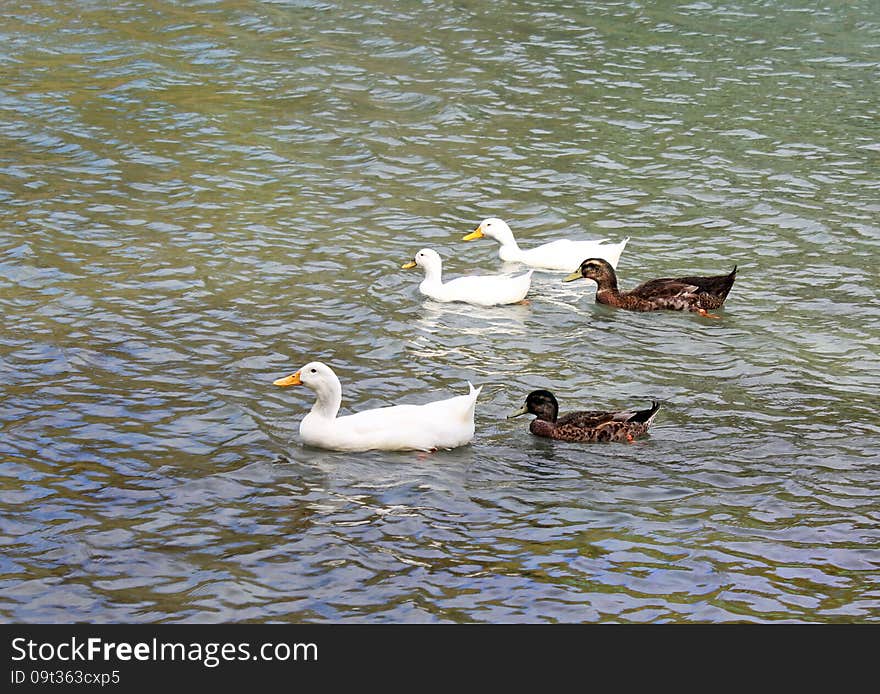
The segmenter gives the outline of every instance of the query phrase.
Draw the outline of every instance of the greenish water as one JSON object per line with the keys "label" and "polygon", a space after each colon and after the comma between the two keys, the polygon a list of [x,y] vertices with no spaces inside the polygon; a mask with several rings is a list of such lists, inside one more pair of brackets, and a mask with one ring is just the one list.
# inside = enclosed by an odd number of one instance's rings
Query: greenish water
{"label": "greenish water", "polygon": [[[0,29],[0,616],[4,621],[877,621],[880,616],[880,289],[878,281],[880,7],[874,2],[618,3],[566,2],[3,2]],[[554,273],[536,274],[529,305],[488,309],[426,302],[400,264],[423,246],[436,248],[451,275],[498,270],[497,245],[459,240],[487,215],[506,218],[525,247],[558,236],[632,238],[617,270],[625,288],[652,277],[741,270],[719,322],[674,313],[638,314],[597,307],[585,283],[562,284]],[[483,384],[473,445],[421,459],[414,454],[337,454],[305,448],[298,442],[297,424],[313,402],[307,390],[274,388],[271,381],[316,358],[332,364],[343,382],[344,410],[429,400]],[[524,421],[503,419],[537,386],[555,390],[565,410],[664,403],[650,437],[631,445],[576,445],[532,438]]]}

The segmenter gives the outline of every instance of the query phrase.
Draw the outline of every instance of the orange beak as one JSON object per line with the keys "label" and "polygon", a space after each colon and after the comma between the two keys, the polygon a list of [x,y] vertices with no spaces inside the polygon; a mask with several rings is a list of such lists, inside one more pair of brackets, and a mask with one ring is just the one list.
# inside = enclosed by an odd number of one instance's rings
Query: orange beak
{"label": "orange beak", "polygon": [[275,380],[272,385],[283,386],[295,386],[303,384],[300,378],[300,371],[297,372],[289,376]]}
{"label": "orange beak", "polygon": [[477,227],[474,231],[467,235],[462,238],[463,241],[467,241],[476,239],[483,238],[484,235],[480,227]]}

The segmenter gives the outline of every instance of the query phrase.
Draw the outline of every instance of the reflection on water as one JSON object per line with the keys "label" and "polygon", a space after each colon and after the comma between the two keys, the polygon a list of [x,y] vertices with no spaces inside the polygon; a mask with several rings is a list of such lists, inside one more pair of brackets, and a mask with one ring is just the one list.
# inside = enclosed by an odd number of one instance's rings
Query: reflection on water
{"label": "reflection on water", "polygon": [[[796,0],[739,9],[702,3],[657,6],[541,3],[268,3],[215,1],[186,6],[170,3],[35,3],[6,8],[0,53],[7,70],[0,96],[0,375],[0,616],[7,621],[877,621],[880,571],[878,240],[877,17],[870,2],[818,7]],[[440,251],[449,276],[505,271],[494,243],[459,241],[487,215],[505,218],[525,248],[560,237],[631,239],[617,269],[623,289],[654,277],[741,270],[719,322],[679,313],[635,314],[595,305],[593,285],[536,272],[528,305],[490,308],[426,301],[400,263],[424,245]],[[448,395],[482,383],[473,445],[423,458],[407,453],[341,454],[305,448],[297,440],[298,421],[313,403],[309,391],[273,388],[271,381],[315,358],[331,363],[343,382],[343,412]],[[630,445],[587,446],[540,440],[505,415],[533,388],[550,387],[567,409],[664,404],[649,437]]]}

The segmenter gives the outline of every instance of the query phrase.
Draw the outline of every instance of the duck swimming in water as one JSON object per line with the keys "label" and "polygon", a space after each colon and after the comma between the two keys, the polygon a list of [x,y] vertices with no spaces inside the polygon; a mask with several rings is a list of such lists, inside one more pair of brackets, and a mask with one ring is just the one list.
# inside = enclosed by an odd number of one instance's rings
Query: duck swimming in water
{"label": "duck swimming in water", "polygon": [[660,407],[659,403],[653,402],[650,409],[635,411],[578,411],[559,417],[559,405],[554,395],[549,390],[535,390],[528,395],[522,408],[509,415],[508,419],[525,414],[533,414],[537,416],[530,424],[530,432],[534,435],[566,441],[577,442],[633,441],[637,437],[646,433]]}
{"label": "duck swimming in water", "polygon": [[579,269],[564,278],[563,283],[584,278],[597,282],[596,302],[624,309],[636,311],[671,310],[687,310],[696,312],[705,317],[720,318],[708,311],[722,306],[736,278],[737,266],[728,275],[710,276],[692,276],[676,278],[661,278],[648,281],[627,292],[619,292],[615,269],[606,261],[600,258],[589,258],[581,263]]}
{"label": "duck swimming in water", "polygon": [[420,405],[403,404],[367,410],[344,416],[337,416],[341,405],[342,389],[339,379],[330,367],[318,361],[312,361],[293,374],[273,381],[276,386],[305,386],[315,392],[316,401],[311,410],[300,423],[300,436],[306,445],[339,451],[394,450],[413,450],[426,451],[455,448],[470,443],[475,433],[474,414],[475,404],[482,387],[475,388],[469,383],[469,393]]}
{"label": "duck swimming in water", "polygon": [[402,265],[402,269],[411,269],[417,266],[422,267],[425,272],[425,277],[418,287],[422,294],[439,302],[462,302],[485,306],[519,303],[523,302],[530,288],[533,269],[518,276],[494,275],[477,275],[461,277],[443,282],[442,277],[442,261],[440,255],[432,249],[424,248],[415,254],[413,260]]}
{"label": "duck swimming in water", "polygon": [[628,236],[618,243],[607,243],[607,239],[597,240],[580,240],[562,239],[550,242],[528,249],[521,249],[507,223],[497,218],[488,218],[483,220],[475,230],[463,237],[464,241],[483,238],[490,238],[500,243],[499,256],[503,262],[519,262],[538,269],[569,272],[576,269],[580,258],[591,257],[600,257],[607,260],[612,266],[616,267],[620,257],[629,240]]}

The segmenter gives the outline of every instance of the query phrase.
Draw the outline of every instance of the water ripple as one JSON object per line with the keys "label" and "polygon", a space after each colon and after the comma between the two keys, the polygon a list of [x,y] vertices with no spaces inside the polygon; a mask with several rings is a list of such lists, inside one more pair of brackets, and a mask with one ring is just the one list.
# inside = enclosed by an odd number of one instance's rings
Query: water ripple
{"label": "water ripple", "polygon": [[[864,2],[821,8],[794,0],[744,9],[699,2],[676,6],[498,3],[487,5],[305,2],[251,5],[221,1],[192,6],[87,5],[76,18],[59,5],[22,6],[7,13],[0,56],[8,72],[0,98],[0,198],[3,202],[0,236],[0,432],[0,613],[7,621],[559,621],[877,621],[880,546],[877,472],[880,317],[876,257],[880,242],[875,91],[879,24]],[[563,236],[632,238],[618,270],[624,288],[653,277],[741,269],[722,321],[677,314],[632,314],[597,306],[587,283],[562,284],[552,272],[536,274],[529,306],[482,308],[425,301],[400,263],[421,246],[437,247],[451,276],[502,269],[491,242],[459,242],[481,217],[505,216],[525,246]],[[332,362],[344,383],[344,411],[464,391],[467,380],[483,385],[473,446],[428,457],[374,452],[353,456],[304,448],[296,427],[312,396],[271,387],[272,380],[316,357]],[[584,446],[537,439],[508,414],[537,386],[554,389],[565,408],[664,403],[651,436],[631,445]]]}

